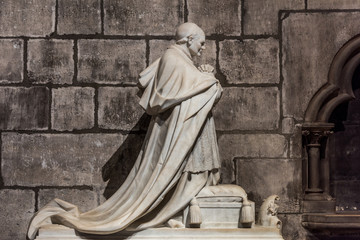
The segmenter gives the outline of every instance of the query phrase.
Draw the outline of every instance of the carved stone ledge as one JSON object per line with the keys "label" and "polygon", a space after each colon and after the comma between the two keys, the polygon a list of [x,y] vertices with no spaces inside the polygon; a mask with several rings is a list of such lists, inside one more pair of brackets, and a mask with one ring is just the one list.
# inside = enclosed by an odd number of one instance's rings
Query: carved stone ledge
{"label": "carved stone ledge", "polygon": [[334,124],[333,123],[321,122],[306,122],[302,125],[303,133],[304,131],[313,132],[323,132],[324,134],[329,133],[330,133],[330,131],[334,126]]}
{"label": "carved stone ledge", "polygon": [[35,240],[78,240],[82,239],[93,240],[97,239],[106,240],[121,240],[125,239],[148,240],[152,239],[163,240],[175,239],[178,240],[199,239],[203,240],[214,239],[224,240],[231,239],[248,240],[252,239],[283,240],[279,229],[271,227],[264,227],[256,226],[252,228],[222,229],[202,229],[182,228],[178,229],[164,228],[153,228],[138,232],[123,232],[107,235],[96,235],[82,234],[72,229],[59,225],[49,225],[39,229],[39,235]]}
{"label": "carved stone ledge", "polygon": [[322,239],[360,239],[360,213],[355,214],[303,214],[302,219],[302,226],[310,231],[318,237]]}

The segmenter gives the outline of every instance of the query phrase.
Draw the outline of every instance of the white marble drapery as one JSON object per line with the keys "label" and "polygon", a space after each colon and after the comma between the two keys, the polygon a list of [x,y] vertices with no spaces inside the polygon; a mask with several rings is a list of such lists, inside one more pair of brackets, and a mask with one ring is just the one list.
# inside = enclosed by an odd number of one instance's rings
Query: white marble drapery
{"label": "white marble drapery", "polygon": [[[182,176],[196,172],[202,173],[219,166],[219,162],[215,135],[209,141],[206,137],[207,144],[213,144],[207,148],[200,147],[202,143],[196,142],[200,134],[215,134],[213,120],[209,114],[216,100],[220,97],[221,87],[212,74],[200,72],[193,64],[190,57],[188,56],[176,46],[172,46],[164,55],[141,73],[140,86],[145,88],[140,104],[152,118],[144,143],[133,168],[124,183],[115,194],[100,206],[88,212],[81,213],[76,206],[56,198],[41,209],[34,217],[29,227],[28,234],[30,240],[34,238],[38,229],[43,225],[51,223],[58,223],[75,229],[81,232],[96,234],[109,234],[123,230],[135,222],[141,222],[142,217],[147,216],[160,204],[166,195],[179,181]],[[171,200],[180,206],[184,206],[200,191],[202,186],[193,184],[189,196]],[[203,162],[203,166],[193,163],[197,159],[191,159],[192,165],[187,166],[189,156],[203,156],[203,161],[209,158],[213,160]],[[167,219],[171,217],[172,211],[160,211],[163,216],[156,216],[161,219]],[[135,225],[137,230],[152,226],[151,222]],[[193,151],[208,151],[209,149],[213,152],[196,153]],[[217,178],[213,177],[216,184]],[[200,184],[204,185],[203,180]]]}

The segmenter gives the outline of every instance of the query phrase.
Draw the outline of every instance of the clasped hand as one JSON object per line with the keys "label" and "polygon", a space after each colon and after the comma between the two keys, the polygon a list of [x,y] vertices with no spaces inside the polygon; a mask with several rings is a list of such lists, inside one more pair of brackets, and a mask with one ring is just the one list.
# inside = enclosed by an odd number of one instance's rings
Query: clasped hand
{"label": "clasped hand", "polygon": [[214,69],[215,71],[214,67],[210,66],[212,65],[206,64],[204,64],[198,67],[199,71],[205,73],[209,73],[213,75],[215,74]]}

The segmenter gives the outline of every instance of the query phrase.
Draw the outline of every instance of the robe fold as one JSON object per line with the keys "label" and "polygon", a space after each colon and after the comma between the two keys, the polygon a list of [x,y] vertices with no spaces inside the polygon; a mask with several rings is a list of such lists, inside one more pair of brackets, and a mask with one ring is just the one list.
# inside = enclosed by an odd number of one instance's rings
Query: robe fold
{"label": "robe fold", "polygon": [[[93,234],[110,234],[126,229],[139,230],[153,226],[155,222],[142,223],[142,217],[151,215],[153,210],[158,206],[169,192],[177,184],[181,185],[184,174],[199,173],[219,168],[219,157],[215,134],[214,122],[211,115],[211,109],[219,97],[222,90],[220,85],[213,75],[200,72],[194,65],[190,58],[176,45],[168,49],[163,56],[152,64],[140,74],[139,86],[145,89],[139,103],[152,118],[142,147],[134,166],[123,184],[114,195],[101,205],[94,209],[84,213],[80,212],[76,206],[59,199],[55,199],[38,211],[31,222],[28,231],[28,238],[34,239],[39,228],[44,225],[51,223],[61,224],[75,229],[81,232]],[[190,197],[170,200],[181,206],[186,206],[189,200],[201,190],[201,185],[189,191]],[[153,216],[158,219],[168,219],[173,216],[173,211],[160,211],[162,216]],[[181,195],[176,190],[174,196]],[[140,223],[132,226],[136,222]]]}

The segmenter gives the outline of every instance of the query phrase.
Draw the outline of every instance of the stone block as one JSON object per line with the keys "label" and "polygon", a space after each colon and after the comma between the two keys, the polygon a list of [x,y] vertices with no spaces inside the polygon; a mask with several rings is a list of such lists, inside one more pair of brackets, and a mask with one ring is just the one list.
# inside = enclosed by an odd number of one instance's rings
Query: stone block
{"label": "stone block", "polygon": [[24,36],[37,37],[49,35],[55,30],[55,8],[56,0],[35,0],[15,1],[11,1],[1,0],[0,3],[1,14],[0,15],[0,36]]}
{"label": "stone block", "polygon": [[279,218],[282,222],[282,234],[285,240],[310,240],[306,237],[308,237],[308,232],[302,227],[301,222],[301,214],[279,214],[278,216]]}
{"label": "stone block", "polygon": [[287,156],[287,152],[288,144],[286,139],[283,135],[275,134],[223,134],[218,139],[220,154],[223,158],[232,158],[236,157],[247,158],[283,158]]}
{"label": "stone block", "polygon": [[[215,68],[216,66],[216,42],[213,40],[206,40],[205,49],[200,57],[194,57],[193,60],[195,65],[198,66],[202,64],[209,64]],[[150,54],[149,58],[150,60],[150,64],[158,58],[162,56],[168,47],[169,47],[174,44],[175,44],[175,40],[167,41],[169,40],[150,40]]]}
{"label": "stone block", "polygon": [[290,158],[302,158],[303,150],[302,136],[302,132],[301,125],[297,124],[295,126],[294,133],[291,135],[290,140]]}
{"label": "stone block", "polygon": [[161,57],[164,53],[170,46],[175,44],[175,40],[150,40],[149,43],[150,46],[149,61],[150,64],[156,60],[157,59]]}
{"label": "stone block", "polygon": [[100,0],[85,0],[87,1],[79,0],[58,0],[58,18],[57,33],[62,35],[63,34],[92,34],[101,33],[101,19]]}
{"label": "stone block", "polygon": [[36,83],[71,84],[74,73],[73,46],[73,42],[70,40],[43,40],[37,39],[35,40],[29,40],[28,45],[28,61],[27,65],[28,71],[28,77],[30,81],[36,84]]}
{"label": "stone block", "polygon": [[360,0],[340,0],[342,1],[336,0],[308,0],[308,1],[307,5],[308,9],[360,9]]}
{"label": "stone block", "polygon": [[224,134],[219,136],[218,141],[220,156],[222,160],[222,178],[223,182],[228,183],[234,181],[234,176],[235,168],[234,170],[233,160],[235,157],[250,158],[283,158],[287,156],[288,148],[288,143],[286,139],[283,135],[273,134]]}
{"label": "stone block", "polygon": [[237,0],[218,1],[216,0],[187,0],[188,8],[188,20],[197,24],[203,29],[206,35],[216,34],[231,35],[241,35],[241,1]]}
{"label": "stone block", "polygon": [[294,133],[295,129],[295,122],[293,118],[283,118],[282,121],[282,133],[285,134],[290,134]]}
{"label": "stone block", "polygon": [[245,12],[244,17],[244,34],[249,35],[274,35],[278,33],[278,16],[279,10],[296,10],[305,8],[305,4],[303,0],[294,0],[290,1],[286,0],[245,0],[244,5]]}
{"label": "stone block", "polygon": [[29,222],[35,212],[35,193],[31,190],[18,190],[2,189],[0,192],[0,209],[1,215],[0,220],[2,224],[0,224],[1,239],[6,240],[25,239]]}
{"label": "stone block", "polygon": [[52,92],[51,121],[52,129],[63,131],[63,130],[86,129],[91,129],[94,125],[94,111],[95,105],[94,101],[95,89],[88,87],[71,87],[67,88],[63,88],[53,89]]}
{"label": "stone block", "polygon": [[284,116],[293,117],[298,120],[302,120],[305,112],[310,100],[319,89],[322,86],[327,82],[328,73],[330,65],[337,51],[348,41],[359,33],[360,25],[360,12],[332,12],[330,13],[321,12],[317,13],[292,13],[282,21],[282,34],[283,42],[282,46],[283,60],[283,94],[282,92],[283,112]]}
{"label": "stone block", "polygon": [[42,208],[43,207],[48,203],[55,198],[57,198],[61,199],[78,206],[80,211],[83,212],[88,211],[98,206],[97,197],[97,193],[94,192],[90,190],[67,189],[42,189],[39,191],[38,202],[38,209]]}
{"label": "stone block", "polygon": [[176,26],[183,23],[183,18],[184,4],[183,0],[150,0],[146,1],[140,0],[104,0],[104,30],[105,34],[110,35],[174,35]]}
{"label": "stone block", "polygon": [[139,130],[140,128],[138,123],[144,112],[140,105],[138,103],[140,99],[137,95],[139,90],[136,88],[124,88],[105,87],[99,88],[98,103],[99,101],[98,119],[99,128],[110,129],[133,130]]}
{"label": "stone block", "polygon": [[250,88],[242,88],[230,87],[224,89],[222,97],[213,110],[217,130],[270,130],[278,128],[279,122],[280,108],[279,91],[276,87],[263,88],[265,87],[257,88],[252,87]]}
{"label": "stone block", "polygon": [[266,39],[252,40],[237,41],[239,40],[226,40],[220,43],[219,63],[221,71],[226,77],[228,82],[232,84],[247,83],[253,84],[258,83],[278,83],[280,79],[279,60],[279,45],[278,40],[271,38]]}
{"label": "stone block", "polygon": [[301,160],[281,159],[251,159],[235,158],[236,184],[237,184],[244,188],[248,195],[249,199],[255,201],[257,210],[259,209],[264,199],[271,195],[275,194],[280,197],[279,206],[279,212],[283,213],[287,212],[292,213],[298,213],[300,210],[300,200],[302,195],[302,191],[301,168],[302,170]]}
{"label": "stone block", "polygon": [[45,87],[33,87],[29,88],[21,87],[0,87],[0,129],[5,130],[43,130],[48,128],[49,114],[49,90]]}
{"label": "stone block", "polygon": [[138,75],[146,66],[146,45],[144,40],[79,40],[78,67],[78,82],[90,82],[114,84],[135,84],[138,79]]}
{"label": "stone block", "polygon": [[0,39],[0,48],[2,52],[0,56],[0,83],[11,83],[22,82],[23,78],[23,41],[19,39]]}
{"label": "stone block", "polygon": [[5,186],[75,186],[80,186],[84,185],[91,186],[104,186],[107,184],[102,180],[101,169],[112,156],[121,146],[125,138],[120,134],[30,134],[2,133],[2,174]]}

